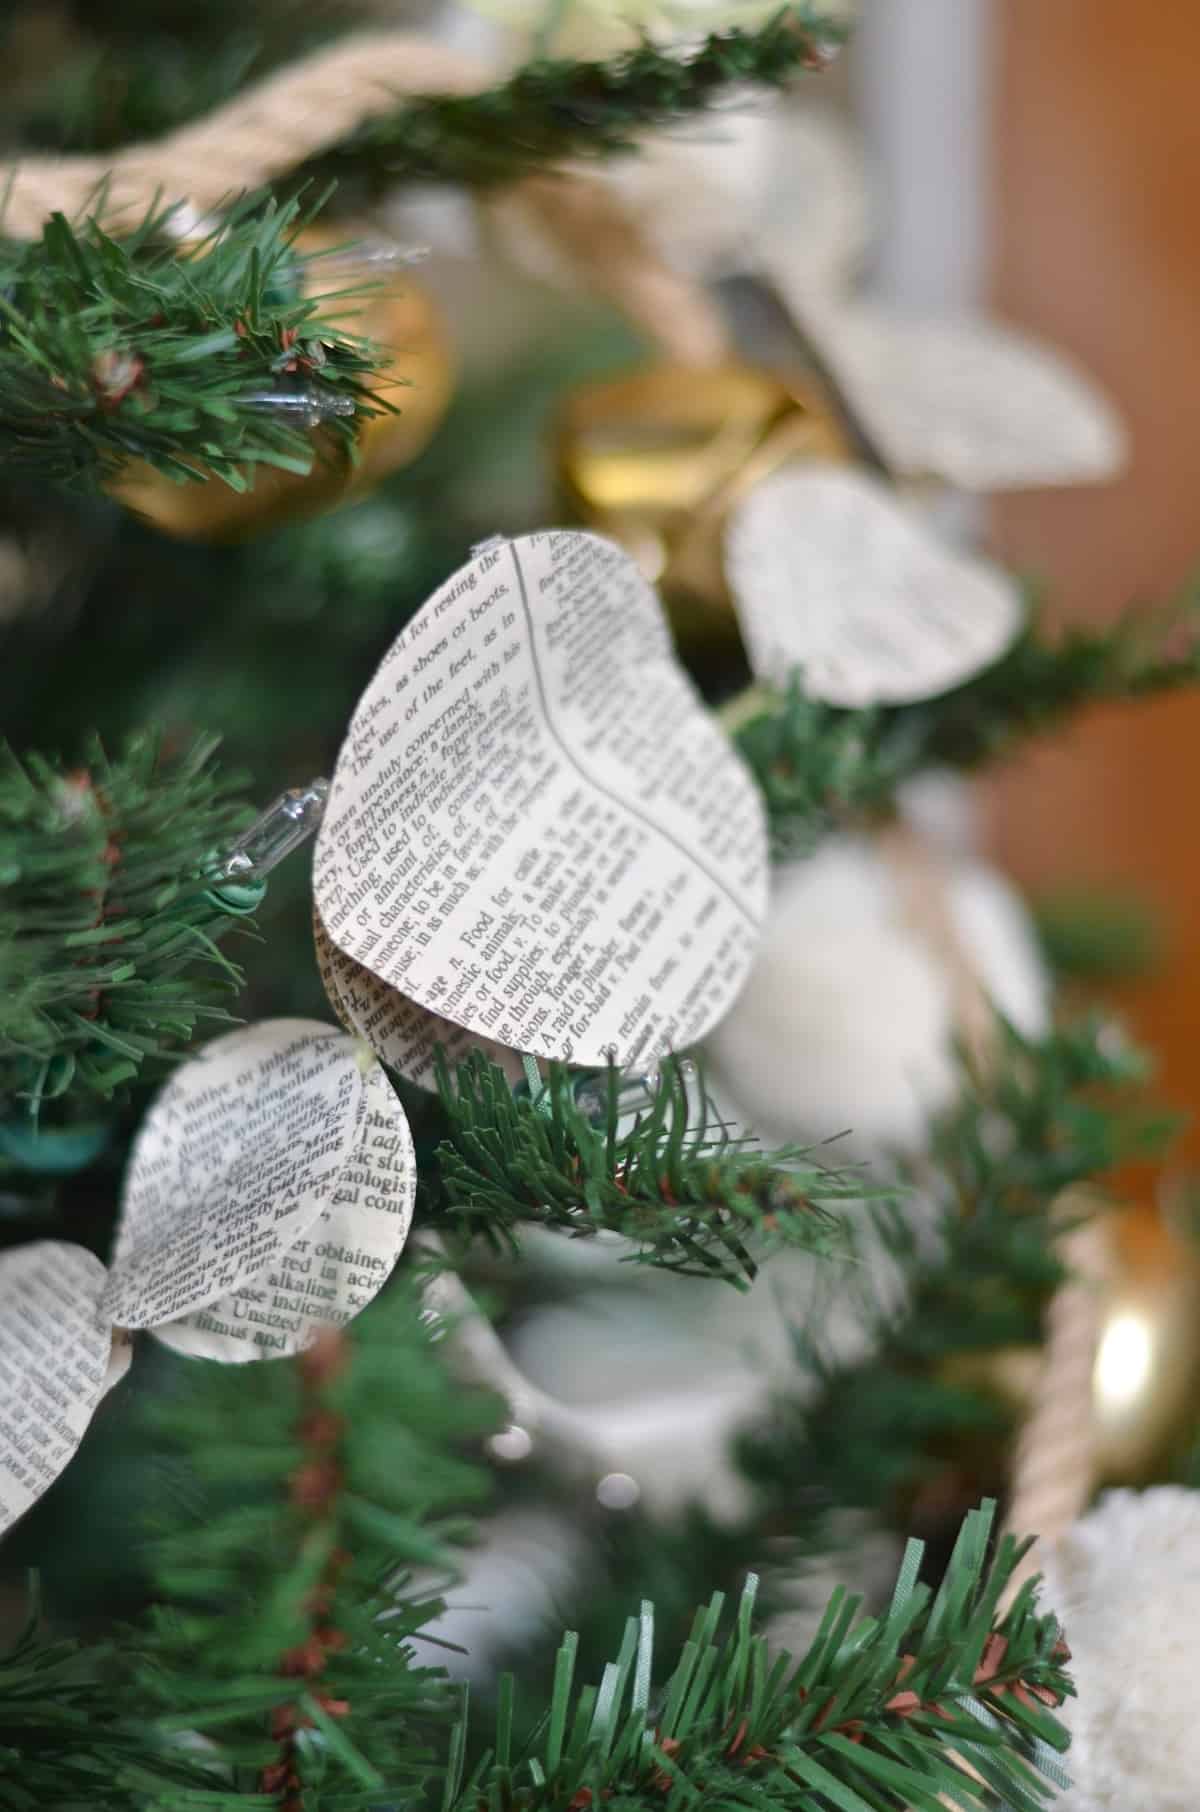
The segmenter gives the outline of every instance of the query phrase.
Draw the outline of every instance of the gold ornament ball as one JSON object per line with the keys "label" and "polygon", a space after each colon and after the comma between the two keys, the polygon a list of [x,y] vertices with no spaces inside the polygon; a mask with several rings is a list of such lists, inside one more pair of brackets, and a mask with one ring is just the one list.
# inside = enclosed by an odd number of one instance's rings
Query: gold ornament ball
{"label": "gold ornament ball", "polygon": [[848,460],[850,451],[838,421],[817,390],[786,384],[769,371],[730,362],[716,367],[658,366],[577,389],[563,409],[557,425],[555,452],[558,478],[572,509],[582,521],[620,543],[638,562],[647,578],[659,586],[682,646],[696,648],[737,642],[737,622],[724,574],[722,540],[726,513],[752,486],[792,459]]}
{"label": "gold ornament ball", "polygon": [[1194,1239],[1176,1230],[1169,1215],[1145,1208],[1122,1215],[1112,1229],[1112,1263],[1105,1293],[1093,1387],[1098,1483],[1139,1485],[1156,1476],[1194,1442],[1200,1428],[1200,1263]]}
{"label": "gold ornament ball", "polygon": [[[1157,1209],[1137,1207],[1113,1214],[1101,1209],[1105,1248],[1102,1281],[1098,1281],[1098,1338],[1091,1393],[1094,1486],[1141,1486],[1161,1476],[1200,1433],[1200,1261],[1193,1238],[1182,1235]],[[941,1381],[984,1392],[1022,1419],[1031,1412],[1037,1391],[1054,1388],[1043,1376],[1043,1352],[1036,1346],[957,1355],[938,1368]]]}
{"label": "gold ornament ball", "polygon": [[[183,541],[230,543],[251,539],[293,517],[326,511],[356,498],[388,474],[410,463],[425,447],[443,418],[454,388],[454,362],[445,326],[435,302],[406,273],[365,294],[333,299],[319,307],[318,319],[382,346],[393,362],[379,373],[374,389],[396,412],[364,417],[357,429],[358,462],[351,464],[339,439],[327,429],[313,429],[314,465],[306,475],[258,465],[247,490],[238,492],[216,476],[202,475],[194,482],[176,483],[149,465],[133,461],[107,486],[109,495],[163,533]],[[323,233],[308,232],[297,237],[296,250],[312,254],[344,241]],[[343,286],[318,263],[309,280],[323,288]]]}

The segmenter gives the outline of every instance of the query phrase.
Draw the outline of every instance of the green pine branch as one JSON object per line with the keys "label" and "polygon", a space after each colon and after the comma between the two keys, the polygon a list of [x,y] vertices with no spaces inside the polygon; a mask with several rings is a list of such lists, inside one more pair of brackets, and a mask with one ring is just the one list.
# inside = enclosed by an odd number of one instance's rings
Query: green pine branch
{"label": "green pine branch", "polygon": [[355,181],[380,189],[401,180],[440,180],[479,186],[502,184],[571,158],[600,159],[630,150],[640,132],[705,114],[741,85],[780,88],[802,71],[823,68],[831,50],[845,40],[848,28],[818,6],[792,3],[759,28],[713,32],[685,56],[649,42],[604,61],[534,60],[496,87],[473,96],[426,96],[363,123],[348,139],[299,167],[300,179]]}
{"label": "green pine branch", "polygon": [[897,786],[933,765],[969,770],[1008,755],[1032,737],[1058,728],[1090,704],[1156,695],[1196,684],[1200,676],[1200,583],[1160,608],[1132,608],[1108,627],[1075,626],[1053,635],[1044,631],[1032,607],[1026,627],[1002,659],[953,692],[925,703],[863,711],[846,711],[806,697],[800,673],[783,696],[755,692],[734,738],[763,789],[773,830],[787,848],[807,848],[826,830],[850,817],[887,810]]}
{"label": "green pine branch", "polygon": [[0,1097],[6,1149],[14,1156],[13,1139],[30,1146],[24,1155],[35,1168],[53,1154],[33,1148],[18,1122],[37,1118],[44,1104],[67,1096],[107,1098],[193,1034],[200,1021],[226,1018],[220,998],[242,978],[216,942],[260,892],[216,894],[204,877],[212,853],[226,850],[250,815],[237,781],[221,775],[212,762],[213,744],[202,741],[173,760],[162,756],[155,737],[143,733],[112,758],[95,741],[81,766],[69,770],[33,755],[22,762],[0,748]]}
{"label": "green pine branch", "polygon": [[779,1392],[767,1417],[739,1443],[739,1457],[759,1489],[763,1513],[787,1514],[790,1503],[809,1498],[815,1480],[827,1505],[867,1509],[903,1523],[908,1496],[940,1471],[949,1455],[977,1454],[996,1476],[1018,1408],[975,1363],[983,1356],[1040,1344],[1044,1307],[1066,1274],[1058,1251],[1064,1192],[1086,1183],[1099,1189],[1117,1163],[1159,1153],[1173,1122],[1141,1104],[1146,1060],[1100,1019],[1089,1019],[1034,1042],[1005,1027],[992,1074],[979,1081],[964,1071],[961,1100],[932,1130],[932,1173],[922,1181],[937,1203],[935,1225],[927,1231],[887,1203],[873,1205],[869,1221],[893,1277],[881,1300],[868,1265],[843,1279],[867,1338],[867,1357],[847,1366],[826,1346],[818,1318],[793,1332],[804,1392]]}
{"label": "green pine branch", "polygon": [[[479,96],[423,96],[363,124],[347,141],[312,158],[298,173],[385,186],[398,179],[432,179],[475,184],[505,182],[568,157],[600,158],[626,151],[640,131],[702,115],[738,85],[781,87],[800,71],[821,67],[848,28],[816,5],[792,1],[762,27],[714,32],[686,56],[647,42],[607,60],[536,59]],[[24,101],[22,125],[28,142],[61,150],[101,151],[171,131],[225,100],[240,88],[327,41],[355,21],[333,0],[299,9],[282,30],[246,29],[246,10],[208,2],[195,17],[164,33],[160,17],[110,20],[94,46],[85,46]]]}
{"label": "green pine branch", "polygon": [[83,1644],[49,1634],[40,1625],[35,1608],[23,1630],[0,1660],[0,1807],[5,1812],[43,1812],[43,1808],[103,1805],[107,1812],[144,1812],[149,1805],[199,1805],[212,1784],[212,1773],[183,1746],[156,1732],[146,1718],[131,1715],[128,1707],[129,1675],[120,1649],[108,1643]]}
{"label": "green pine branch", "polygon": [[[220,105],[245,86],[357,26],[373,24],[370,6],[356,6],[352,0],[173,0],[168,8],[159,0],[64,0],[58,14],[72,13],[71,29],[48,46],[50,66],[23,70],[21,80],[4,91],[8,116],[25,146],[58,152],[101,152],[164,135]],[[23,48],[28,56],[28,20],[16,15],[0,23],[0,53],[20,65]]]}
{"label": "green pine branch", "polygon": [[[47,221],[40,242],[0,242],[0,443],[8,476],[97,489],[137,460],[182,483],[213,473],[237,490],[246,490],[258,465],[308,473],[319,455],[309,429],[319,420],[325,433],[324,458],[352,458],[355,420],[387,408],[371,394],[379,359],[366,343],[323,320],[304,280],[323,254],[301,257],[293,242],[306,217],[294,201],[282,207],[236,207],[220,229],[184,251],[170,235],[171,208],[153,208],[131,234],[110,236],[92,220],[74,226],[59,214]],[[348,290],[332,271],[309,285],[330,295]]]}
{"label": "green pine branch", "polygon": [[565,1066],[554,1064],[537,1096],[515,1094],[503,1072],[476,1052],[452,1074],[443,1059],[439,1069],[439,1092],[450,1134],[438,1150],[441,1206],[464,1235],[482,1235],[501,1248],[515,1249],[519,1225],[537,1222],[579,1235],[618,1233],[633,1243],[633,1261],[740,1285],[755,1275],[759,1258],[783,1245],[826,1254],[838,1248],[842,1231],[829,1205],[862,1197],[863,1179],[822,1168],[798,1147],[767,1153],[712,1128],[703,1090],[689,1091],[686,1072],[673,1059],[664,1063],[643,1112],[622,1115],[620,1078],[615,1069],[591,1080],[591,1104]]}
{"label": "green pine branch", "polygon": [[162,1527],[151,1554],[157,1607],[132,1639],[139,1693],[157,1733],[192,1731],[210,1741],[214,1772],[203,1804],[213,1812],[236,1812],[248,1802],[347,1810],[409,1799],[434,1770],[433,1736],[453,1715],[455,1699],[432,1647],[420,1653],[420,1631],[441,1609],[436,1587],[418,1583],[414,1571],[445,1580],[455,1576],[454,1546],[467,1532],[461,1515],[483,1492],[486,1477],[466,1456],[466,1445],[497,1426],[499,1403],[482,1393],[463,1394],[443,1369],[421,1318],[420,1297],[410,1283],[398,1282],[346,1330],[329,1334],[298,1360],[237,1367],[193,1362],[182,1388],[153,1407],[152,1416],[164,1459],[175,1453],[182,1464],[175,1497],[158,1511]]}
{"label": "green pine branch", "polygon": [[550,1705],[531,1742],[518,1750],[513,1741],[514,1695],[510,1679],[499,1695],[494,1745],[464,1779],[465,1730],[453,1748],[442,1812],[471,1812],[488,1805],[533,1812],[611,1805],[623,1812],[662,1807],[665,1796],[714,1809],[838,1807],[839,1812],[925,1812],[950,1802],[968,1812],[1002,1803],[1014,1812],[1037,1812],[1066,1780],[1057,1758],[1068,1742],[1055,1710],[1072,1690],[1057,1622],[1038,1608],[1035,1582],[1025,1584],[1003,1617],[999,1601],[1027,1544],[1004,1536],[990,1565],[986,1560],[994,1510],[990,1504],[968,1516],[939,1591],[918,1582],[922,1545],[910,1543],[887,1615],[862,1620],[860,1601],[839,1590],[830,1601],[816,1638],[800,1662],[772,1653],[752,1627],[756,1580],[748,1580],[730,1633],[720,1634],[723,1604],[719,1595],[695,1618],[690,1639],[667,1678],[655,1679],[653,1606],[645,1603],[597,1685],[574,1687],[575,1640],[568,1635],[559,1653]]}

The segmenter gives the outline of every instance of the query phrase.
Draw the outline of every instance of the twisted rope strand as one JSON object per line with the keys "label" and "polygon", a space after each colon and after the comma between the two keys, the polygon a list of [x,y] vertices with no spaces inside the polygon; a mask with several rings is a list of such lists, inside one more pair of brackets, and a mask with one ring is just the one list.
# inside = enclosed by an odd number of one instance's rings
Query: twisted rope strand
{"label": "twisted rope strand", "polygon": [[[390,32],[356,35],[298,62],[157,143],[134,145],[107,156],[36,156],[20,159],[4,171],[2,226],[8,237],[35,238],[54,211],[74,217],[98,210],[113,227],[130,226],[158,199],[185,202],[204,217],[244,193],[270,185],[319,152],[341,142],[366,119],[394,110],[399,100],[431,94],[472,95],[489,87],[495,71],[460,52],[411,34]],[[675,359],[688,364],[716,363],[727,353],[727,337],[717,309],[700,288],[671,270],[639,234],[601,181],[572,170],[528,177],[512,190],[512,198],[534,215],[596,292],[606,297]]]}
{"label": "twisted rope strand", "polygon": [[[1061,1236],[1058,1253],[1071,1274],[1053,1296],[1046,1313],[1044,1346],[1032,1405],[1019,1434],[1012,1469],[1012,1493],[1004,1529],[1018,1535],[1036,1533],[1038,1540],[1009,1582],[1005,1602],[1010,1604],[1022,1582],[1040,1569],[1039,1547],[1060,1537],[1087,1510],[1096,1476],[1096,1432],[1093,1399],[1093,1377],[1102,1323],[1103,1287],[1111,1259],[1104,1223],[1093,1219]],[[1068,1199],[1063,1208],[1079,1207]]]}

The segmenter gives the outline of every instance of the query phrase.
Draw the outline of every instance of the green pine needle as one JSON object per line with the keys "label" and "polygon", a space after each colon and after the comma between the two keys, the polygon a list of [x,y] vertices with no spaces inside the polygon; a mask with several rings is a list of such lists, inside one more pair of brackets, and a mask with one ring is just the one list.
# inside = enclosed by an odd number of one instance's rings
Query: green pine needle
{"label": "green pine needle", "polygon": [[972,1362],[982,1356],[1038,1346],[1046,1304],[1066,1275],[1059,1252],[1064,1192],[1088,1183],[1096,1194],[1116,1164],[1158,1155],[1174,1123],[1140,1104],[1146,1060],[1102,1019],[1092,1018],[1034,1041],[1004,1027],[991,1072],[980,1082],[964,1071],[961,1099],[932,1129],[931,1171],[907,1179],[938,1203],[932,1227],[923,1228],[887,1202],[869,1206],[870,1229],[890,1277],[881,1301],[877,1264],[846,1269],[839,1309],[865,1331],[867,1357],[848,1366],[837,1356],[836,1335],[826,1343],[819,1318],[813,1315],[793,1333],[803,1390],[778,1392],[769,1415],[738,1444],[741,1462],[758,1486],[765,1514],[786,1515],[818,1479],[828,1504],[863,1509],[903,1522],[909,1492],[940,1470],[948,1451],[963,1456],[974,1444],[994,1475],[1000,1475],[1017,1408]]}
{"label": "green pine needle", "polygon": [[241,974],[216,943],[235,921],[203,876],[207,859],[230,843],[252,815],[235,779],[224,778],[212,764],[213,743],[201,741],[176,759],[164,759],[154,736],[143,733],[112,758],[94,741],[82,765],[70,771],[34,755],[21,762],[0,747],[0,1117],[38,1116],[44,1103],[67,1096],[110,1098],[151,1064],[190,1039],[200,1021],[227,1018],[220,997],[240,984]]}
{"label": "green pine needle", "polygon": [[736,742],[762,786],[774,834],[787,851],[804,852],[829,828],[851,816],[887,810],[898,785],[933,766],[972,769],[1009,754],[1029,738],[1058,727],[1082,709],[1097,702],[1139,698],[1196,684],[1200,676],[1200,583],[1159,609],[1131,609],[1108,627],[1073,627],[1053,637],[1045,634],[1032,607],[1025,629],[1002,659],[953,692],[920,704],[863,711],[846,711],[806,697],[800,673],[783,696],[764,695],[764,704],[735,733]]}
{"label": "green pine needle", "polygon": [[130,1677],[119,1647],[105,1643],[81,1644],[52,1635],[41,1628],[35,1608],[21,1634],[0,1658],[0,1806],[7,1812],[43,1812],[43,1808],[103,1805],[107,1812],[144,1812],[148,1806],[201,1806],[214,1781],[210,1768],[129,1708]]}
{"label": "green pine needle", "polygon": [[[159,1730],[195,1730],[213,1742],[229,1788],[210,1781],[211,1807],[238,1812],[283,1751],[316,1805],[347,1811],[409,1797],[434,1770],[429,1733],[448,1724],[457,1700],[432,1646],[421,1651],[421,1630],[442,1610],[438,1587],[456,1575],[455,1547],[469,1531],[462,1517],[486,1488],[486,1475],[466,1458],[466,1445],[499,1426],[500,1400],[461,1391],[441,1365],[412,1284],[398,1281],[348,1328],[302,1359],[235,1366],[190,1361],[180,1387],[151,1407],[151,1422],[164,1457],[182,1461],[177,1489],[160,1506],[152,1562],[159,1607],[131,1638],[140,1697]],[[434,1581],[422,1586],[413,1576],[418,1568]]]}
{"label": "green pine needle", "polygon": [[1039,1611],[1034,1584],[1026,1585],[1003,1617],[998,1602],[1028,1544],[1006,1535],[988,1564],[994,1507],[990,1502],[967,1518],[940,1589],[917,1583],[922,1545],[910,1543],[890,1609],[883,1617],[862,1619],[860,1601],[837,1590],[811,1647],[799,1661],[773,1652],[751,1626],[757,1581],[748,1578],[731,1629],[722,1635],[722,1596],[696,1615],[691,1635],[668,1676],[656,1681],[653,1607],[645,1603],[596,1687],[574,1686],[574,1638],[563,1641],[547,1716],[524,1751],[511,1753],[512,1692],[501,1694],[495,1743],[464,1782],[448,1781],[445,1812],[505,1807],[514,1812],[556,1812],[608,1805],[620,1812],[662,1807],[665,1797],[712,1810],[836,1807],[841,1812],[932,1812],[941,1793],[967,1812],[1003,1803],[1013,1812],[1037,1812],[1066,1780],[1057,1759],[1068,1738],[1053,1709],[1072,1691],[1056,1619]]}
{"label": "green pine needle", "polygon": [[[47,221],[40,242],[0,242],[0,443],[8,476],[97,489],[132,461],[146,462],[181,484],[212,473],[241,490],[257,464],[308,472],[317,456],[300,409],[305,393],[321,398],[328,457],[351,458],[355,420],[385,408],[371,392],[379,358],[366,343],[318,318],[315,296],[305,293],[305,272],[320,263],[297,253],[292,242],[310,214],[291,204],[235,207],[221,228],[185,251],[171,235],[171,208],[154,208],[128,235],[110,236],[93,219],[74,226],[59,214]],[[332,275],[308,286],[331,294],[347,287]],[[261,399],[290,393],[298,402],[268,406]]]}
{"label": "green pine needle", "polygon": [[515,1231],[523,1221],[558,1227],[578,1236],[617,1232],[633,1243],[633,1261],[744,1286],[764,1254],[785,1245],[828,1254],[840,1244],[840,1227],[828,1204],[862,1198],[863,1179],[823,1168],[799,1147],[765,1153],[712,1127],[702,1087],[693,1101],[683,1069],[673,1059],[664,1063],[645,1110],[633,1119],[620,1113],[620,1075],[614,1070],[593,1080],[598,1097],[591,1113],[580,1102],[569,1070],[554,1064],[537,1099],[514,1094],[503,1072],[476,1052],[452,1074],[441,1059],[437,1084],[451,1132],[438,1151],[444,1205],[465,1234],[482,1234],[499,1246],[516,1247]]}
{"label": "green pine needle", "polygon": [[475,96],[425,96],[363,123],[347,140],[300,167],[301,179],[353,179],[381,189],[401,180],[443,180],[480,186],[505,183],[570,158],[599,159],[630,150],[638,133],[707,113],[738,86],[782,87],[801,71],[823,68],[831,50],[847,38],[848,28],[818,6],[789,3],[761,27],[713,32],[694,50],[683,56],[648,41],[607,61],[534,60],[502,84]]}

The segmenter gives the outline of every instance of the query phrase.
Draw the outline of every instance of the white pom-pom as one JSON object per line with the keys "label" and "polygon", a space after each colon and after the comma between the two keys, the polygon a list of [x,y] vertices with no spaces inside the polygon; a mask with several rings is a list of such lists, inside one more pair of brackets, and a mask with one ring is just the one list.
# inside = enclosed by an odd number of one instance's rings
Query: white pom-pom
{"label": "white pom-pom", "polygon": [[1056,1812],[1194,1812],[1200,1792],[1200,1724],[1193,1705],[1194,1677],[1200,1657],[1200,1493],[1165,1486],[1143,1493],[1115,1491],[1038,1558],[1046,1579],[1045,1603],[1061,1619],[1072,1654],[1071,1670],[1079,1693],[1058,1713],[1072,1730],[1072,1746],[1066,1761],[1075,1785],[1056,1805]]}
{"label": "white pom-pom", "polygon": [[[814,1142],[850,1131],[844,1149],[846,1157],[920,1149],[931,1115],[951,1105],[957,1085],[951,976],[938,951],[906,915],[898,877],[868,837],[846,836],[829,840],[811,857],[788,866],[779,876],[757,959],[744,990],[705,1046],[710,1079],[719,1102],[770,1142]],[[999,1011],[1025,1033],[1035,1036],[1046,1025],[1048,985],[1023,906],[1000,876],[974,861],[948,863],[946,908],[979,981]]]}

